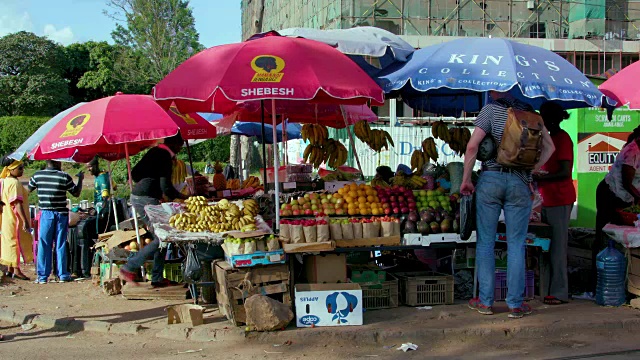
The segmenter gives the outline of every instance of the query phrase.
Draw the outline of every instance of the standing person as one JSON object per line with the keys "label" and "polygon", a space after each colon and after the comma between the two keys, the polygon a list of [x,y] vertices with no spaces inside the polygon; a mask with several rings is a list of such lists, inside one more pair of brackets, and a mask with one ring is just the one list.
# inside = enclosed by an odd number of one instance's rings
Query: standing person
{"label": "standing person", "polygon": [[[159,205],[164,196],[170,199],[187,199],[186,195],[179,193],[172,184],[172,175],[173,159],[183,146],[184,139],[178,134],[172,137],[164,139],[164,143],[149,150],[140,161],[132,170],[132,180],[136,183],[133,189],[130,200],[136,212],[141,218],[148,231],[151,231],[149,220],[144,209],[145,205]],[[153,234],[154,239],[151,243],[145,246],[120,269],[120,279],[135,284],[135,271],[141,267],[148,258],[154,256],[151,287],[167,287],[170,283],[163,276],[164,263],[166,251],[159,248],[160,240]]]}
{"label": "standing person", "polygon": [[19,179],[24,174],[24,167],[23,162],[6,157],[2,161],[3,169],[0,175],[1,183],[1,200],[3,204],[9,204],[8,208],[2,212],[2,218],[0,252],[0,264],[8,267],[8,274],[15,278],[23,280],[31,280],[20,270],[20,258],[22,257],[25,263],[33,262],[33,251],[32,246],[31,223],[29,213],[28,192],[21,183]]}
{"label": "standing person", "polygon": [[598,253],[606,246],[602,228],[616,219],[616,209],[623,209],[632,205],[640,203],[640,125],[629,136],[627,142],[616,158],[615,161],[606,177],[601,181],[596,190],[596,230],[595,239],[592,249],[592,272],[590,282],[590,291],[595,295],[597,280],[596,258]]}
{"label": "standing person", "polygon": [[560,123],[569,118],[569,114],[556,103],[547,102],[542,105],[540,112],[546,127],[549,131],[554,144],[555,150],[547,162],[541,169],[541,173],[534,174],[534,179],[537,183],[543,200],[542,209],[542,221],[552,227],[552,237],[550,247],[550,266],[549,293],[544,299],[544,303],[552,306],[569,302],[568,273],[567,269],[568,231],[572,208],[576,198],[576,193],[572,178],[572,173],[574,158],[573,143],[568,133],[560,128]]}
{"label": "standing person", "polygon": [[[96,211],[99,213],[101,208],[103,207],[111,195],[110,178],[110,174],[107,172],[101,171],[98,157],[95,157],[92,161],[88,163],[88,168],[90,173],[95,177],[94,186],[94,206],[96,207]],[[113,188],[115,189],[115,185]]]}
{"label": "standing person", "polygon": [[46,169],[37,171],[30,180],[28,186],[29,191],[37,190],[39,208],[41,209],[39,231],[37,262],[37,278],[36,283],[43,284],[47,282],[52,270],[52,250],[56,248],[57,260],[57,273],[60,282],[68,282],[72,281],[67,265],[68,260],[67,239],[69,224],[69,211],[67,207],[67,191],[76,198],[81,194],[84,175],[82,171],[78,173],[78,184],[74,183],[72,178],[68,173],[63,172],[59,161],[48,160]]}
{"label": "standing person", "polygon": [[[522,301],[525,287],[525,244],[531,210],[531,171],[511,169],[500,165],[495,157],[482,163],[482,170],[476,189],[471,180],[472,172],[476,162],[479,145],[486,135],[491,136],[496,143],[500,144],[508,117],[508,107],[528,111],[533,111],[532,107],[506,94],[491,91],[493,102],[483,107],[475,121],[475,128],[468,144],[464,160],[464,172],[461,193],[468,196],[476,191],[477,255],[476,269],[478,273],[479,291],[479,298],[470,299],[469,307],[484,315],[493,315],[493,310],[495,279],[495,267],[494,248],[498,223],[501,211],[505,212],[506,232],[508,245],[507,284],[508,289],[506,302],[510,310],[509,318],[520,318],[531,313],[531,307]],[[542,153],[536,170],[548,160],[554,150],[553,143],[546,129],[542,129],[543,143]]]}

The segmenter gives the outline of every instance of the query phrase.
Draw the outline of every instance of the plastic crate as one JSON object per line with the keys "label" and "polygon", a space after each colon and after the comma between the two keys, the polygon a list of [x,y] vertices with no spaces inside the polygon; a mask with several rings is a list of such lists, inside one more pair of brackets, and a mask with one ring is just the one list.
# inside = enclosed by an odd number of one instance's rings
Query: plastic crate
{"label": "plastic crate", "polygon": [[372,283],[376,284],[380,284],[386,281],[387,277],[386,271],[380,269],[375,267],[363,266],[359,266],[351,266],[351,274],[350,278],[352,283],[363,283],[368,284]]}
{"label": "plastic crate", "polygon": [[225,254],[225,259],[232,267],[236,268],[247,267],[251,267],[259,265],[263,265],[284,264],[286,261],[286,256],[283,249],[279,249],[277,250],[268,252],[264,252],[258,251],[251,254],[233,255],[230,256]]}
{"label": "plastic crate", "polygon": [[391,308],[395,308],[399,306],[399,283],[398,279],[390,275],[387,275],[387,280],[382,283],[375,283],[371,284],[363,283],[359,284],[362,290],[363,306],[364,310],[386,309]]}
{"label": "plastic crate", "polygon": [[[182,283],[183,281],[182,263],[165,263],[163,273],[164,278],[170,281],[173,281],[178,283]],[[145,265],[147,280],[152,281],[152,271],[153,263],[150,263]]]}
{"label": "plastic crate", "polygon": [[454,276],[433,272],[411,272],[409,273],[398,273],[394,274],[400,279],[400,293],[402,303],[409,306],[414,306],[452,304],[454,303]]}
{"label": "plastic crate", "polygon": [[123,264],[119,264],[113,263],[114,264],[105,263],[101,263],[100,266],[100,284],[102,285],[106,281],[110,279],[109,276],[109,269],[110,265],[114,265],[113,266],[111,273],[111,278],[115,278],[119,276],[119,271]]}
{"label": "plastic crate", "polygon": [[[502,301],[506,300],[507,292],[507,273],[503,271],[496,271],[495,276],[495,280],[494,301]],[[525,299],[534,299],[535,283],[535,274],[533,270],[526,271],[525,286],[525,291],[523,297]]]}

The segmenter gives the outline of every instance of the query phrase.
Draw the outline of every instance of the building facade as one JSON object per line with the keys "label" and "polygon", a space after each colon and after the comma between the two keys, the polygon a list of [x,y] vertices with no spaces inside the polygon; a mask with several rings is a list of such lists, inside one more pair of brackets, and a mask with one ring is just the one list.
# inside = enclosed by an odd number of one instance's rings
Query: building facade
{"label": "building facade", "polygon": [[402,36],[410,43],[418,48],[449,40],[456,37],[477,36],[509,37],[546,48],[562,55],[587,75],[601,76],[609,69],[618,70],[638,60],[640,52],[640,0],[242,0],[242,19],[243,39],[249,38],[256,29],[264,31],[295,27],[326,29],[350,28],[356,26],[376,26]]}

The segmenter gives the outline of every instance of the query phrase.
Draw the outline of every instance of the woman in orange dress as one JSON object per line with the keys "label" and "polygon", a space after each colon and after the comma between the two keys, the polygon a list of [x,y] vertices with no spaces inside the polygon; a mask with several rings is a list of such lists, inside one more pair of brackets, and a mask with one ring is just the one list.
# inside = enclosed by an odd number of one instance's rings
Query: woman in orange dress
{"label": "woman in orange dress", "polygon": [[25,280],[29,280],[29,278],[23,274],[20,268],[20,257],[23,257],[25,263],[33,262],[33,257],[31,227],[30,218],[26,215],[29,214],[28,196],[28,192],[21,183],[19,179],[23,174],[24,170],[24,166],[22,162],[5,157],[2,161],[4,168],[0,174],[1,188],[1,195],[0,200],[6,205],[2,212],[2,218],[0,244],[0,264],[8,267],[8,274],[18,279]]}

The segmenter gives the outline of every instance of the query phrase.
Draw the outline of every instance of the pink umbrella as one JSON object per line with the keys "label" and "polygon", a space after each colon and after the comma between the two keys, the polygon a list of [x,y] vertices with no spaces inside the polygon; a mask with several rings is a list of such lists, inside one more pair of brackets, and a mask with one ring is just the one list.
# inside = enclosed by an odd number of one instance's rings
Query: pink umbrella
{"label": "pink umbrella", "polygon": [[630,109],[636,110],[640,110],[640,88],[638,85],[638,80],[640,77],[640,61],[637,61],[618,72],[599,86],[599,90],[605,95],[618,102],[617,106],[621,106],[628,105]]}
{"label": "pink umbrella", "polygon": [[384,100],[384,94],[381,88],[359,67],[345,55],[328,45],[307,39],[270,36],[241,43],[217,46],[205,50],[195,55],[180,65],[156,85],[153,90],[154,98],[166,107],[174,103],[183,112],[206,112],[229,113],[235,111],[237,102],[257,100],[304,100],[323,103],[344,104],[363,104],[370,101],[380,106]]}
{"label": "pink umbrella", "polygon": [[160,107],[149,95],[123,95],[119,94],[90,102],[77,107],[63,117],[40,141],[38,146],[29,153],[37,160],[71,158],[76,161],[85,162],[97,155],[111,161],[124,158],[128,154],[134,154],[156,143],[161,139],[175,135],[180,132],[183,138],[188,139],[214,138],[216,134],[214,126],[197,114],[182,115],[173,105],[168,111]]}

